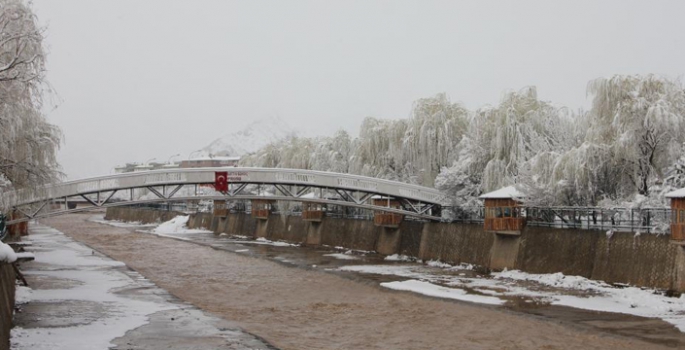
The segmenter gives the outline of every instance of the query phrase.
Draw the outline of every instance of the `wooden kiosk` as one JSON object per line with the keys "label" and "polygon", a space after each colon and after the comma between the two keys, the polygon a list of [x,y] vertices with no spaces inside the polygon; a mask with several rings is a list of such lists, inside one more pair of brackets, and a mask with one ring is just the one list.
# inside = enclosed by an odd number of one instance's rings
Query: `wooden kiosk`
{"label": "wooden kiosk", "polygon": [[479,198],[484,200],[485,213],[484,224],[484,230],[487,232],[493,232],[504,235],[521,235],[521,230],[525,227],[526,219],[522,207],[517,199],[523,196],[518,192],[514,186],[510,186],[498,190],[481,195]]}
{"label": "wooden kiosk", "polygon": [[[398,228],[401,222],[403,221],[404,215],[400,214],[382,211],[374,211],[374,225],[378,226],[394,228]],[[396,200],[392,200],[388,198],[374,198],[373,201],[374,205],[396,209],[402,209],[400,202]]]}
{"label": "wooden kiosk", "polygon": [[325,205],[320,203],[302,202],[302,218],[304,221],[317,222],[321,222],[325,214]]}
{"label": "wooden kiosk", "polygon": [[216,217],[226,217],[228,214],[228,206],[226,201],[224,200],[214,200],[213,205],[213,215]]}
{"label": "wooden kiosk", "polygon": [[262,220],[267,220],[275,202],[274,200],[258,199],[254,199],[251,201],[252,207],[251,211],[253,219],[254,218]]}
{"label": "wooden kiosk", "polygon": [[671,222],[670,226],[671,234],[671,239],[674,244],[685,245],[685,188],[667,193],[665,197],[671,199]]}

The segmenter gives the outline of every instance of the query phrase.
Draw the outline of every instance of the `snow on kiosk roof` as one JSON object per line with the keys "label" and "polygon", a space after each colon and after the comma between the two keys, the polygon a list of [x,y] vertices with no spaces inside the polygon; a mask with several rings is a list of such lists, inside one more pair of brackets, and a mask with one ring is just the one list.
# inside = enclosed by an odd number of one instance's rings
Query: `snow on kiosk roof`
{"label": "snow on kiosk roof", "polygon": [[523,196],[513,185],[511,186],[505,187],[498,190],[487,193],[480,196],[479,199],[513,199],[522,198]]}
{"label": "snow on kiosk roof", "polygon": [[685,188],[684,188],[670,192],[666,194],[665,195],[666,198],[685,198]]}

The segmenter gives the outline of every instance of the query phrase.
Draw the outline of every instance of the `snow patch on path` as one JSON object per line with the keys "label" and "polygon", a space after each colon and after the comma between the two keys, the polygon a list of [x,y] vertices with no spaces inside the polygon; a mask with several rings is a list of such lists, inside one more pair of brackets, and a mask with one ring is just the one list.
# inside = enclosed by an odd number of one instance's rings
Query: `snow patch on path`
{"label": "snow patch on path", "polygon": [[655,290],[628,286],[620,287],[578,276],[567,276],[560,273],[550,274],[529,274],[519,271],[506,271],[485,276],[468,276],[458,271],[473,269],[473,266],[465,265],[438,269],[431,266],[415,264],[361,265],[343,266],[336,270],[343,271],[394,276],[411,279],[407,281],[387,282],[380,285],[389,288],[410,291],[426,295],[489,304],[499,303],[486,297],[491,297],[504,302],[511,297],[521,297],[556,305],[594,311],[620,313],[650,318],[659,318],[677,327],[681,332],[685,332],[685,295],[679,298],[668,297]]}
{"label": "snow patch on path", "polygon": [[17,259],[16,253],[14,251],[10,246],[4,243],[0,242],[0,262],[12,263],[16,261]]}
{"label": "snow patch on path", "polygon": [[122,228],[135,228],[150,227],[154,227],[158,225],[157,223],[147,224],[142,223],[137,221],[127,222],[115,220],[105,220],[103,215],[98,215],[93,217],[88,220],[89,221],[110,226]]}
{"label": "snow patch on path", "polygon": [[204,233],[213,233],[209,230],[197,229],[191,229],[187,228],[187,223],[189,219],[189,216],[178,216],[168,221],[161,224],[152,230],[151,232],[157,234],[181,234]]}
{"label": "snow patch on path", "polygon": [[389,261],[400,261],[411,262],[415,262],[418,260],[415,258],[407,255],[393,254],[385,257],[384,260]]}
{"label": "snow patch on path", "polygon": [[62,349],[77,350],[106,349],[115,345],[110,342],[130,331],[148,323],[148,316],[156,312],[178,308],[161,300],[159,302],[129,298],[115,292],[124,288],[134,287],[142,282],[112,268],[125,265],[99,255],[82,245],[73,241],[54,229],[34,225],[31,234],[34,243],[42,249],[35,252],[35,261],[41,264],[41,269],[24,271],[26,275],[38,275],[78,281],[78,285],[68,289],[43,289],[33,290],[23,287],[17,289],[18,303],[45,302],[57,302],[69,300],[98,302],[108,309],[97,319],[89,323],[68,327],[28,328],[14,327],[11,332],[11,341],[12,349]]}
{"label": "snow patch on path", "polygon": [[546,286],[557,287],[565,289],[584,291],[591,291],[597,294],[586,297],[571,295],[547,295],[553,305],[559,305],[595,311],[622,313],[645,317],[660,318],[676,326],[681,332],[685,332],[685,294],[679,298],[673,298],[664,296],[652,289],[645,289],[629,286],[621,288],[612,286],[602,281],[591,280],[580,276],[567,276],[561,273],[547,274],[530,274],[515,270],[498,273],[493,273],[494,279],[505,279],[521,281],[532,281]]}
{"label": "snow patch on path", "polygon": [[323,256],[333,257],[337,259],[344,260],[359,260],[360,258],[356,256],[350,254],[342,253],[333,253],[331,254],[324,254]]}
{"label": "snow patch on path", "polygon": [[433,284],[429,282],[414,280],[402,281],[381,283],[381,286],[391,289],[405,291],[409,291],[432,297],[445,298],[492,305],[501,305],[505,303],[505,301],[493,296],[485,296],[473,294],[468,294],[465,290],[457,288],[448,288]]}

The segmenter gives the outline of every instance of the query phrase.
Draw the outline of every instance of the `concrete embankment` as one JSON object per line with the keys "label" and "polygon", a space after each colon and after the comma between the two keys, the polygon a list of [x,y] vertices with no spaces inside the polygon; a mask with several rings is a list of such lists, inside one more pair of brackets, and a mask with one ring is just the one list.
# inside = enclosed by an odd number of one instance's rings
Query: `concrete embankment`
{"label": "concrete embankment", "polygon": [[10,330],[12,326],[12,319],[15,302],[15,273],[11,264],[5,263],[0,263],[0,350],[8,350],[9,348]]}
{"label": "concrete embankment", "polygon": [[[245,214],[230,214],[225,217],[214,217],[209,213],[192,214],[188,224],[192,228],[206,228],[218,233],[226,233],[313,245],[339,246],[351,249],[374,251],[387,255],[402,254],[416,257],[423,260],[438,260],[452,264],[469,263],[495,270],[516,269],[532,273],[553,273],[560,272],[604,281],[685,292],[685,248],[671,244],[669,235],[641,234],[616,232],[609,236],[603,231],[526,227],[519,236],[508,236],[485,232],[482,225],[454,223],[425,223],[405,221],[396,229],[376,227],[372,221],[349,219],[325,218],[320,222],[307,222],[296,216],[271,215],[267,220],[259,220]],[[127,221],[142,221],[140,214],[150,218],[150,222],[167,220],[177,214],[161,211],[145,210],[126,208],[109,208],[106,218]]]}

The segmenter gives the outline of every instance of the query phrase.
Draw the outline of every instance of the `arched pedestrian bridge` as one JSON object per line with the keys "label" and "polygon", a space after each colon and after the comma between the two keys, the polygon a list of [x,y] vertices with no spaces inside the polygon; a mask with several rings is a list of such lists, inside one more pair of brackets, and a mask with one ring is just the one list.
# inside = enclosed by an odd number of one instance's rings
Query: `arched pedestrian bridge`
{"label": "arched pedestrian bridge", "polygon": [[[103,208],[136,204],[207,200],[232,201],[236,200],[269,201],[292,201],[354,207],[431,220],[439,220],[442,195],[435,189],[393,181],[355,175],[307,170],[260,168],[219,167],[160,170],[126,173],[54,184],[30,191],[12,191],[1,194],[4,206],[21,213],[23,217],[10,220],[8,225],[32,219]],[[74,208],[68,204],[76,200],[86,203],[85,207]]]}

